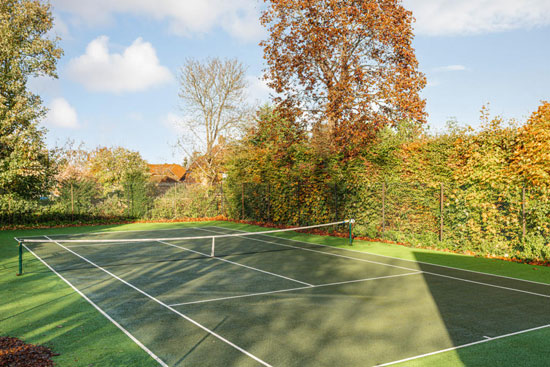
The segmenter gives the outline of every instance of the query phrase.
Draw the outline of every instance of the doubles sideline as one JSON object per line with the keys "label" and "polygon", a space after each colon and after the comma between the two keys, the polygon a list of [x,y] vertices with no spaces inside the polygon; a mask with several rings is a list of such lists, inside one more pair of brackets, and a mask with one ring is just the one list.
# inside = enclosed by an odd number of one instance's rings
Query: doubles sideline
{"label": "doubles sideline", "polygon": [[[496,277],[513,280],[547,286],[550,286],[550,284],[536,281],[529,280],[507,276],[489,273],[467,269],[459,268],[449,266],[426,262],[401,258],[378,254],[366,251],[362,251],[351,249],[336,247],[327,245],[292,239],[288,238],[265,234],[258,234],[262,236],[266,236],[271,238],[284,239],[284,240],[312,245],[345,251],[357,253],[364,254],[386,258],[428,265],[455,270],[462,271],[479,274]],[[247,231],[239,230],[227,227],[212,226],[210,227],[215,228],[233,231],[242,232],[249,232]],[[203,229],[205,228],[195,227],[197,229]]]}
{"label": "doubles sideline", "polygon": [[262,365],[268,367],[272,367],[271,365],[264,361],[242,348],[226,339],[220,335],[180,312],[151,295],[130,283],[84,257],[59,243],[45,236],[44,237],[55,243],[62,248],[85,261],[116,279],[140,293],[188,321],[223,342],[227,344],[253,359]]}
{"label": "doubles sideline", "polygon": [[[358,261],[370,263],[412,271],[418,271],[418,269],[404,267],[396,265],[390,264],[359,258],[339,254],[322,251],[296,246],[258,239],[248,237],[248,239],[280,246],[293,248],[305,251],[320,253],[325,255],[338,257]],[[477,281],[436,273],[433,272],[423,271],[423,274],[427,274],[431,275],[455,280],[475,284],[522,293],[546,298],[550,298],[550,295],[532,292],[514,288],[496,285],[494,284]],[[202,230],[216,233],[220,233],[212,230],[202,229]]]}
{"label": "doubles sideline", "polygon": [[127,330],[117,322],[90,299],[59,273],[34,252],[25,245],[23,245],[26,249],[29,252],[48,268],[62,280],[67,284],[76,292],[89,303],[98,311],[132,340],[136,344],[163,367],[169,367],[167,364],[143,344]]}

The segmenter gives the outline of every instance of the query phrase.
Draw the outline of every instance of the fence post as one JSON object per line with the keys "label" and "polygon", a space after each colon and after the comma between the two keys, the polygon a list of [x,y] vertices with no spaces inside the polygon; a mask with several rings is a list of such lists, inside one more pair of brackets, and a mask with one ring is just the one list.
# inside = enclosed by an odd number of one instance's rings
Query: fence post
{"label": "fence post", "polygon": [[442,241],[443,239],[443,224],[444,220],[443,216],[444,204],[444,186],[442,182],[440,185],[440,223],[439,236],[439,240]]}
{"label": "fence post", "polygon": [[178,183],[174,181],[174,217],[175,220],[178,216],[178,205],[177,207],[176,202],[178,199],[178,192],[177,194],[178,187]]}
{"label": "fence post", "polygon": [[244,220],[244,182],[242,182],[241,185],[241,220]]}
{"label": "fence post", "polygon": [[334,197],[335,215],[335,220],[339,220],[340,215],[339,206],[340,203],[339,198],[339,190],[338,183],[336,182],[334,182],[334,186],[333,193]]}
{"label": "fence post", "polygon": [[522,188],[522,241],[525,241],[526,233],[526,201],[525,194],[526,190],[524,185]]}
{"label": "fence post", "polygon": [[267,218],[268,222],[271,222],[271,186],[269,181],[267,184]]}
{"label": "fence post", "polygon": [[386,186],[385,182],[382,182],[382,232],[385,232],[385,202],[386,190]]}
{"label": "fence post", "polygon": [[220,194],[221,210],[221,214],[223,217],[224,213],[224,198],[223,183],[223,179],[220,183]]}
{"label": "fence post", "polygon": [[71,182],[71,220],[74,220],[74,199],[73,186],[73,182]]}

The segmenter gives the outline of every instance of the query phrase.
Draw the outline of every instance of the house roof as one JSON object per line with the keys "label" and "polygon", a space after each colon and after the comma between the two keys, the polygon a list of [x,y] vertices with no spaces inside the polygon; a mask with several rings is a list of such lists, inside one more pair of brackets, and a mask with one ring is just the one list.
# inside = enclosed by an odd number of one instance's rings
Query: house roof
{"label": "house roof", "polygon": [[178,181],[182,181],[185,177],[187,170],[180,165],[176,164],[148,164],[152,176],[151,179],[156,182]]}

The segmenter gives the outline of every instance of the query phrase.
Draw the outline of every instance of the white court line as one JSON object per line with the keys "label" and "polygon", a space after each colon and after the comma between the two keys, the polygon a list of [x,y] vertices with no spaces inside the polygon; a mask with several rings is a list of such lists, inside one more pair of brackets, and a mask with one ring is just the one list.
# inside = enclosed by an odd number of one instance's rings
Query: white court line
{"label": "white court line", "polygon": [[[388,258],[410,262],[435,266],[455,270],[468,272],[490,276],[525,282],[547,286],[550,286],[550,284],[541,282],[501,275],[472,270],[459,268],[448,266],[432,263],[401,258],[378,254],[370,252],[351,249],[343,248],[327,245],[298,240],[282,237],[265,234],[260,234],[263,236],[269,236],[267,237],[282,239],[295,242],[302,243],[346,251],[363,254],[367,254],[381,257]],[[249,233],[251,233],[247,231],[234,229],[228,227],[210,226],[213,228],[225,229],[235,231]]]}
{"label": "white court line", "polygon": [[[357,258],[343,255],[335,254],[317,250],[311,249],[285,244],[269,241],[254,238],[249,238],[255,241],[278,245],[279,246],[293,248],[301,250],[314,252],[332,256],[355,260],[365,262],[377,264],[385,266],[393,267],[405,270],[409,270],[418,271],[418,269],[413,269],[385,263],[378,262],[370,260],[362,259]],[[201,230],[220,234],[219,231],[210,230],[201,228]],[[252,237],[251,236],[245,236],[247,237]]]}
{"label": "white court line", "polygon": [[369,281],[374,280],[390,278],[406,276],[411,275],[421,274],[423,272],[419,271],[417,272],[409,273],[369,278],[338,282],[324,284],[318,285],[314,285],[310,287],[300,287],[280,290],[263,292],[240,295],[224,297],[219,298],[187,302],[172,304],[169,306],[177,306],[210,302],[217,301],[240,298],[244,298],[249,297],[272,294],[288,292],[315,288],[352,283]]}
{"label": "white court line", "polygon": [[[386,266],[409,270],[418,271],[418,269],[407,268],[394,265],[353,257],[332,253],[295,246],[269,241],[262,240],[253,238],[249,238],[255,241],[268,243],[280,246],[289,247],[307,251],[315,252],[327,255],[345,258],[357,261],[372,263]],[[431,272],[425,271],[421,271],[426,274],[442,277],[475,284],[487,286],[501,289],[523,293],[547,298],[550,298],[550,295],[542,294],[508,287],[500,286],[488,283],[475,281]],[[216,233],[215,231],[203,229],[203,230],[208,231]]]}
{"label": "white court line", "polygon": [[488,286],[496,288],[523,293],[537,296],[546,298],[550,298],[550,295],[542,294],[523,290],[519,289],[502,286],[495,285],[488,283],[481,282],[460,278],[446,275],[435,273],[424,271],[425,275],[426,274],[442,277],[461,281],[480,285]]}
{"label": "white court line", "polygon": [[[181,230],[185,230],[189,229],[190,230],[198,228],[199,227],[180,227],[178,228],[164,228],[145,230],[113,230],[99,231],[85,232],[65,234],[61,233],[62,234],[51,234],[48,236],[62,236],[64,235],[77,236],[93,234],[112,234],[130,232],[153,232],[158,231]],[[45,235],[35,235],[33,236],[25,236],[22,238],[27,239],[36,238],[40,237],[41,239]],[[198,223],[208,223],[206,222],[195,222]],[[189,222],[181,222],[184,223],[191,223]],[[216,227],[214,226],[207,226],[210,227]],[[110,228],[116,228],[115,226]],[[62,240],[60,237],[58,240]],[[221,226],[217,228],[222,228]],[[161,223],[163,222],[158,222]]]}
{"label": "white court line", "polygon": [[458,346],[432,352],[403,359],[382,364],[377,365],[376,367],[380,367],[392,365],[396,364],[429,356],[438,354],[471,346],[488,342],[508,337],[525,333],[546,328],[550,327],[550,324],[545,325],[524,330],[489,338],[474,342],[465,344]]}
{"label": "white court line", "polygon": [[83,298],[88,302],[106,318],[123,332],[136,344],[141,348],[163,367],[170,367],[157,356],[128,331],[117,322],[85,295],[66,279],[35,253],[23,244],[25,248],[48,268],[67,284],[76,292]]}
{"label": "white court line", "polygon": [[267,367],[272,367],[271,365],[242,348],[231,342],[215,332],[200,324],[194,320],[173,308],[142,290],[107,270],[89,260],[59,243],[45,236],[44,236],[64,249],[85,261],[116,279],[149,298],[164,307],[171,311],[220,340],[231,346],[246,355]]}
{"label": "white court line", "polygon": [[[182,230],[192,230],[197,228],[199,227],[179,227],[177,228],[164,228],[145,230],[125,230],[103,231],[99,231],[84,233],[85,234],[104,234],[115,233],[122,232],[120,233],[135,232],[152,232],[161,231]],[[185,223],[190,223],[188,222],[182,222]],[[200,223],[202,222],[198,222],[196,223]],[[201,223],[205,223],[207,222],[203,222]]]}
{"label": "white court line", "polygon": [[[351,249],[343,248],[327,245],[298,240],[282,237],[265,234],[260,234],[263,236],[269,236],[267,237],[282,239],[295,242],[302,243],[335,249],[357,253],[363,254],[367,254],[380,257],[388,258],[410,262],[429,265],[455,270],[468,272],[490,276],[513,280],[542,285],[546,286],[550,286],[550,284],[541,282],[501,275],[472,270],[459,268],[448,266],[432,263],[401,258],[378,254],[370,252]],[[213,228],[225,229],[233,231],[251,233],[247,231],[234,229],[229,227],[209,226]]]}
{"label": "white court line", "polygon": [[101,243],[85,245],[67,245],[66,247],[70,248],[81,247],[95,247],[103,246],[124,245],[134,245],[146,244],[150,246],[152,242],[156,242],[158,241],[151,241],[147,242],[143,241],[145,242],[121,242]]}
{"label": "white court line", "polygon": [[189,249],[185,247],[173,244],[160,240],[156,242],[162,243],[176,248],[202,255],[203,256],[221,261],[222,261],[253,270],[281,278],[298,283],[311,287],[314,285],[301,281],[291,278],[282,275],[259,269],[249,266],[218,257],[211,257],[210,255],[197,251]]}

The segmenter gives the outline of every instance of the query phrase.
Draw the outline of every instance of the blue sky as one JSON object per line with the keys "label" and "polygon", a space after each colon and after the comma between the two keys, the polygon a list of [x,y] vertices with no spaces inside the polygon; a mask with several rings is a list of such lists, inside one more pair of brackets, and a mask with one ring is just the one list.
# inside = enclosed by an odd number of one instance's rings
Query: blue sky
{"label": "blue sky", "polygon": [[[53,32],[62,38],[60,44],[65,53],[58,65],[59,80],[37,79],[31,81],[31,88],[41,95],[50,112],[42,124],[48,129],[47,140],[49,146],[62,145],[69,138],[88,147],[119,145],[140,152],[150,163],[181,162],[184,154],[173,147],[182,131],[177,122],[185,113],[179,109],[177,73],[186,58],[226,57],[237,58],[248,67],[250,102],[268,102],[269,90],[260,80],[263,67],[262,51],[257,43],[266,35],[257,20],[261,3],[257,0],[99,0],[93,1],[51,0],[56,21]],[[433,130],[442,130],[447,120],[454,117],[462,124],[479,125],[479,109],[488,102],[492,114],[524,121],[542,100],[550,100],[550,1],[546,0],[405,0],[404,5],[416,18],[414,44],[421,69],[428,77],[428,85],[422,93],[427,102],[428,122]]]}

